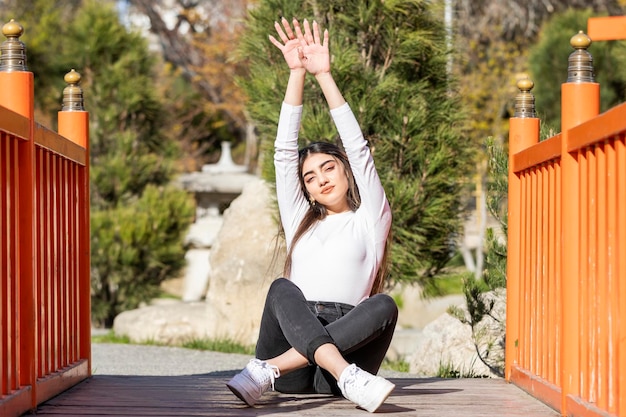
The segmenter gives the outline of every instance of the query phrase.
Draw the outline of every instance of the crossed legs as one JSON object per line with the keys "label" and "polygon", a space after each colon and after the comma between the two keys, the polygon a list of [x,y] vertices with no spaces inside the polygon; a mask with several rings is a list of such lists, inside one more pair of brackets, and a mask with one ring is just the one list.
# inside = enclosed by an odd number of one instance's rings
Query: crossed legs
{"label": "crossed legs", "polygon": [[376,295],[362,302],[344,316],[324,326],[309,308],[303,294],[297,286],[287,279],[281,278],[273,282],[268,293],[262,318],[256,357],[280,369],[281,378],[276,381],[276,390],[284,392],[300,392],[339,393],[335,383],[350,363],[355,363],[360,367],[373,374],[377,373],[391,341],[397,318],[397,307],[391,297],[383,294]]}

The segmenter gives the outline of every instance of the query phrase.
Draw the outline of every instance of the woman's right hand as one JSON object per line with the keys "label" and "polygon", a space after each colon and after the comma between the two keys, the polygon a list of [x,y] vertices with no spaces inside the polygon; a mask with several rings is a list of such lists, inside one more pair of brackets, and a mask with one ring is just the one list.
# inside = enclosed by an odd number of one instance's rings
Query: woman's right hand
{"label": "woman's right hand", "polygon": [[300,51],[301,45],[300,40],[303,36],[299,23],[296,19],[293,19],[293,31],[286,18],[282,17],[281,21],[282,25],[276,21],[274,25],[278,35],[282,41],[282,43],[270,34],[269,39],[278,49],[280,49],[290,70],[304,69],[304,65],[300,56]]}

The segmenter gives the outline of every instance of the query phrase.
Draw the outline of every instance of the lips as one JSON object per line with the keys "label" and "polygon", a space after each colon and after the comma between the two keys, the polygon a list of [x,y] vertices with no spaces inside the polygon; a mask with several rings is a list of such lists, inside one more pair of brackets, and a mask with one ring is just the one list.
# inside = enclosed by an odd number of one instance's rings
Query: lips
{"label": "lips", "polygon": [[334,186],[326,186],[319,192],[322,194],[327,194],[331,192],[333,190]]}

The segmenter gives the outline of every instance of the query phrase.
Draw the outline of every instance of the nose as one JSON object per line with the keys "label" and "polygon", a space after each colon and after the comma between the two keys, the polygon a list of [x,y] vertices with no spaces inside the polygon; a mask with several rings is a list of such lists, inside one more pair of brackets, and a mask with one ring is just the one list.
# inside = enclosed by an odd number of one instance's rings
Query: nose
{"label": "nose", "polygon": [[328,183],[328,180],[325,175],[321,174],[318,177],[320,187],[321,186],[323,186]]}

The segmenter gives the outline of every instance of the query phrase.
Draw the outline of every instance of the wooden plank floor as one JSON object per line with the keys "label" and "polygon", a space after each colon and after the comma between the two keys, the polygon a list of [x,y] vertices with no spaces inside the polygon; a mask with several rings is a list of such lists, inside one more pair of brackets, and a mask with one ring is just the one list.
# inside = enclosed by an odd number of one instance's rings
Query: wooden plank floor
{"label": "wooden plank floor", "polygon": [[[146,376],[96,375],[43,404],[36,411],[37,416],[104,416],[218,416],[222,417],[237,416],[364,416],[369,414],[343,398],[320,395],[294,395],[270,393],[263,397],[263,401],[253,408],[247,407],[226,388],[225,384],[235,371],[219,371],[205,374],[173,376]],[[514,386],[499,379],[458,379],[406,378],[389,378],[397,386],[387,401],[377,412],[389,416],[409,416],[520,417],[557,417],[557,413]]]}

